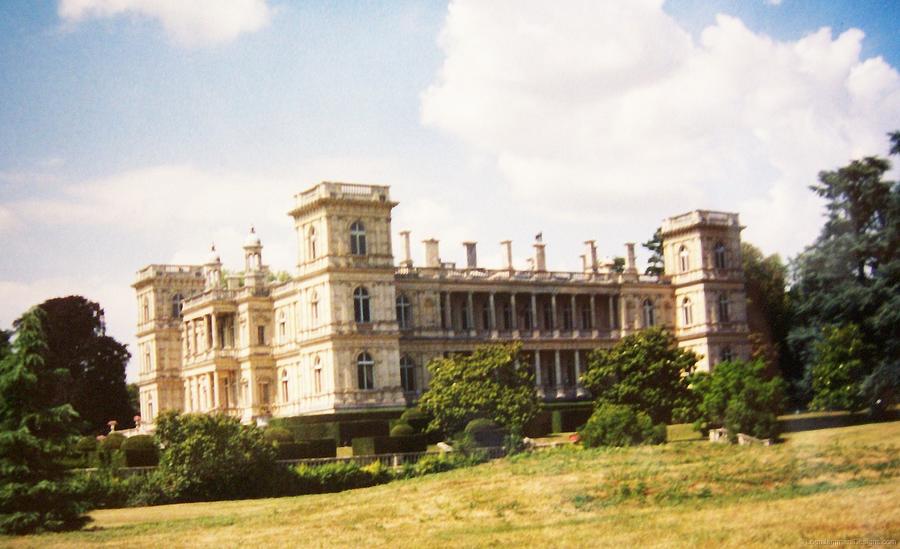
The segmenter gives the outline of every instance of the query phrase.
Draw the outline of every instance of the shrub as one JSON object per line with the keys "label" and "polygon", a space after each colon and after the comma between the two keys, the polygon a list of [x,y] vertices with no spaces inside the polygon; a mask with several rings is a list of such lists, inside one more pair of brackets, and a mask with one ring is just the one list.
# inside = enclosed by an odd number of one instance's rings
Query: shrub
{"label": "shrub", "polygon": [[330,438],[325,439],[309,440],[279,444],[277,448],[277,458],[284,460],[336,457],[337,445],[334,439]]}
{"label": "shrub", "polygon": [[272,427],[270,426],[263,431],[263,435],[264,439],[271,443],[290,443],[294,441],[294,437],[291,431],[282,427]]}
{"label": "shrub", "polygon": [[193,414],[181,415],[170,411],[160,415],[157,421],[157,437],[162,447],[159,470],[161,483],[179,501],[198,501],[222,499],[235,499],[267,495],[274,490],[273,486],[280,468],[275,464],[275,449],[263,438],[262,430],[254,426],[242,425],[238,419],[219,414]]}
{"label": "shrub", "polygon": [[159,460],[158,448],[153,437],[149,435],[135,435],[125,440],[120,449],[124,453],[126,466],[130,467],[151,466],[157,465]]}
{"label": "shrub", "polygon": [[371,420],[343,421],[339,423],[339,442],[342,446],[351,444],[354,438],[363,437],[387,437],[390,433],[389,421],[377,419]]}
{"label": "shrub", "polygon": [[97,450],[99,444],[95,436],[84,436],[79,438],[73,449],[78,453],[83,455],[87,455],[91,454]]}
{"label": "shrub", "polygon": [[785,400],[785,385],[781,378],[767,376],[765,363],[761,360],[747,361],[736,360],[719,363],[711,374],[703,373],[695,374],[691,379],[693,389],[699,397],[698,418],[694,423],[695,429],[702,431],[720,427],[727,427],[732,442],[736,441],[737,433],[744,433],[759,438],[776,438],[780,431],[780,425],[776,416],[782,411]]}
{"label": "shrub", "polygon": [[[371,486],[377,484],[376,477],[372,470],[365,470],[353,462],[338,462],[314,466],[306,465],[299,465],[293,469],[297,484],[296,488],[301,493],[326,493]],[[377,477],[384,478],[382,472],[377,472]]]}
{"label": "shrub", "polygon": [[465,437],[458,438],[458,445],[460,441],[464,445],[470,443],[477,447],[493,447],[502,446],[509,432],[489,419],[481,418],[476,418],[468,423],[464,430]]}
{"label": "shrub", "polygon": [[429,422],[434,418],[417,407],[413,407],[405,410],[400,417],[400,421],[409,425],[417,432],[423,432],[427,429]]}
{"label": "shrub", "polygon": [[416,434],[416,430],[410,425],[406,423],[398,423],[390,430],[390,437],[397,437],[410,436]]}
{"label": "shrub", "polygon": [[633,406],[607,403],[600,406],[596,409],[587,422],[578,432],[581,440],[585,447],[610,446],[627,446],[646,443],[655,444],[665,442],[666,434],[666,426],[662,423],[654,425],[649,415],[634,408]]}
{"label": "shrub", "polygon": [[103,452],[112,452],[121,449],[122,445],[125,441],[126,437],[120,433],[114,432],[103,438],[99,445],[99,450]]}
{"label": "shrub", "polygon": [[411,436],[391,437],[360,437],[352,440],[353,455],[372,455],[401,453],[424,452],[427,448],[427,438],[423,435],[409,435]]}

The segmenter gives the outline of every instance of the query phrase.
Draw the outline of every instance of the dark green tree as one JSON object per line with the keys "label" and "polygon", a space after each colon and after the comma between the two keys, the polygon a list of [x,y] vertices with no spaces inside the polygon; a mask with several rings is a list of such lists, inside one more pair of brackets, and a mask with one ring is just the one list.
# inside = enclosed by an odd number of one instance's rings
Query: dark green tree
{"label": "dark green tree", "polygon": [[760,249],[744,241],[741,245],[742,265],[745,278],[745,286],[747,297],[747,314],[748,326],[751,334],[755,334],[754,343],[771,364],[768,364],[772,370],[781,372],[784,378],[799,381],[803,376],[803,369],[795,365],[787,343],[787,338],[791,323],[791,304],[787,290],[788,270],[778,254],[764,256]]}
{"label": "dark green tree", "polygon": [[711,373],[697,372],[690,377],[692,389],[699,398],[697,419],[694,423],[695,429],[702,431],[723,427],[728,428],[730,440],[735,441],[739,432],[760,438],[776,438],[780,431],[780,425],[777,419],[785,404],[785,383],[779,376],[768,373],[765,363],[761,360],[746,361],[735,360],[719,363]]}
{"label": "dark green tree", "polygon": [[815,345],[814,361],[811,370],[811,381],[813,396],[810,407],[814,409],[839,409],[855,411],[863,408],[868,404],[864,384],[866,377],[872,370],[871,366],[875,349],[867,345],[863,338],[859,327],[852,323],[842,326],[823,326],[822,337]]}
{"label": "dark green tree", "polygon": [[[900,376],[900,259],[897,254],[900,243],[900,183],[883,179],[891,164],[884,158],[867,157],[834,171],[820,172],[820,183],[811,188],[826,201],[827,219],[818,239],[793,261],[792,301],[796,304],[796,320],[788,338],[797,358],[804,363],[807,380],[812,380],[812,370],[817,361],[816,344],[823,336],[823,328],[827,325],[844,326],[856,324],[864,347],[875,349],[866,364],[857,372],[859,385],[864,391],[866,404],[877,412],[894,402]],[[894,132],[892,150],[897,151],[900,138]],[[818,402],[835,402],[827,398]]]}
{"label": "dark green tree", "polygon": [[45,358],[47,347],[42,325],[43,312],[33,307],[16,322],[16,334],[11,349],[0,362],[0,532],[8,534],[23,534],[42,531],[57,531],[81,528],[88,520],[83,514],[87,506],[80,500],[67,475],[63,460],[77,439],[77,414],[69,404],[60,402],[56,397],[58,386],[67,383],[68,371],[54,367]]}
{"label": "dark green tree", "polygon": [[519,359],[521,344],[513,344],[480,346],[470,355],[453,355],[448,358],[433,359],[427,366],[432,376],[427,392],[420,398],[419,407],[427,414],[431,414],[433,418],[428,427],[432,430],[440,430],[448,434],[460,433],[469,421],[478,418],[489,419],[513,432],[521,432],[522,427],[537,414],[541,405],[535,390],[533,374]]}
{"label": "dark green tree", "polygon": [[661,233],[661,228],[657,228],[651,239],[641,245],[651,253],[648,262],[648,266],[645,271],[645,274],[658,276],[664,274],[663,241]]}
{"label": "dark green tree", "polygon": [[623,273],[625,269],[625,257],[618,256],[613,258],[612,271],[618,273]]}
{"label": "dark green tree", "polygon": [[671,423],[674,418],[690,417],[694,404],[694,397],[689,388],[686,375],[693,371],[698,358],[693,352],[678,348],[676,338],[662,328],[655,327],[627,336],[610,349],[596,349],[588,355],[587,370],[582,377],[582,383],[595,396],[597,407],[605,403],[632,405],[638,410],[648,414],[654,424]]}
{"label": "dark green tree", "polygon": [[107,432],[109,420],[116,420],[120,428],[132,425],[136,410],[132,407],[125,381],[125,369],[130,358],[130,354],[125,346],[106,334],[103,310],[100,305],[81,296],[70,296],[62,298],[54,298],[41,303],[38,307],[44,311],[44,331],[47,342],[45,360],[52,369],[66,369],[70,374],[68,382],[54,388],[54,393],[61,401],[70,402],[83,421],[81,429],[84,434],[99,434]]}

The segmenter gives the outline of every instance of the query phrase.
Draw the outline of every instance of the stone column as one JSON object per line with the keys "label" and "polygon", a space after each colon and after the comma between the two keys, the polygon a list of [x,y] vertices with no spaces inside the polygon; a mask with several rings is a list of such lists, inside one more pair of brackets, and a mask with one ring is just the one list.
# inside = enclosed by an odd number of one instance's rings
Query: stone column
{"label": "stone column", "polygon": [[595,295],[591,294],[589,299],[590,315],[590,323],[587,328],[591,330],[593,336],[596,332],[595,328],[596,324],[596,302]]}
{"label": "stone column", "polygon": [[574,293],[571,297],[571,306],[570,321],[572,328],[573,333],[578,333],[577,314],[577,303],[576,296]]}
{"label": "stone column", "polygon": [[580,380],[582,375],[582,370],[580,358],[580,351],[576,349],[574,352],[574,361],[576,381],[576,396],[581,397],[587,396],[587,392],[583,386]]}
{"label": "stone column", "polygon": [[467,294],[467,308],[466,313],[468,330],[471,333],[475,331],[474,314],[474,303],[473,292],[469,291]]}
{"label": "stone column", "polygon": [[551,319],[552,325],[548,328],[553,331],[554,335],[558,335],[558,323],[557,302],[555,293],[551,293]]}
{"label": "stone column", "polygon": [[411,258],[410,235],[410,230],[404,230],[399,233],[403,241],[404,258],[401,262],[401,266],[408,267],[412,267],[413,263]]}
{"label": "stone column", "polygon": [[535,350],[535,386],[539,388],[539,393],[543,394],[542,374],[541,363],[540,350]]}
{"label": "stone column", "polygon": [[489,329],[493,332],[497,331],[496,315],[495,302],[495,293],[490,291],[489,296],[489,322],[490,324]]}
{"label": "stone column", "polygon": [[533,332],[537,332],[539,329],[539,325],[537,317],[536,295],[533,291],[531,294],[531,324],[530,328]]}
{"label": "stone column", "polygon": [[514,270],[513,265],[512,253],[511,240],[505,240],[501,241],[501,245],[505,248],[505,261],[506,263],[504,267],[507,270],[512,272]]}
{"label": "stone column", "polygon": [[608,299],[608,307],[609,311],[608,322],[608,328],[610,332],[615,328],[615,317],[614,296],[609,294]]}
{"label": "stone column", "polygon": [[555,359],[556,393],[557,398],[563,398],[565,395],[565,389],[563,383],[562,376],[561,361],[560,352],[557,348],[555,351],[554,361]]}
{"label": "stone column", "polygon": [[618,300],[618,311],[620,320],[619,323],[619,328],[624,331],[628,326],[627,321],[627,301],[623,300],[624,296],[620,296]]}
{"label": "stone column", "polygon": [[443,313],[444,318],[445,328],[451,332],[455,331],[454,330],[453,325],[453,320],[451,304],[451,294],[449,291],[444,293],[444,304],[445,302]]}
{"label": "stone column", "polygon": [[516,294],[511,292],[510,296],[511,322],[510,329],[514,332],[518,331],[517,313]]}
{"label": "stone column", "polygon": [[221,348],[220,345],[218,330],[218,325],[217,316],[213,313],[211,317],[212,343],[213,349],[217,349]]}
{"label": "stone column", "polygon": [[220,381],[219,377],[218,372],[215,371],[210,374],[212,381],[213,407],[217,410],[221,408],[221,396]]}

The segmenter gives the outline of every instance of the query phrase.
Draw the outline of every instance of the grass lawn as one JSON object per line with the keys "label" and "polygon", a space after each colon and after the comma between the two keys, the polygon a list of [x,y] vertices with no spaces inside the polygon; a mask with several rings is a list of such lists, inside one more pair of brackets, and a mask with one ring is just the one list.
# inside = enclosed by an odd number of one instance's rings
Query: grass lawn
{"label": "grass lawn", "polygon": [[248,501],[175,505],[94,512],[91,529],[81,532],[0,539],[0,543],[16,547],[67,547],[80,545],[126,547],[367,546],[375,547],[514,546],[742,546],[799,545],[811,540],[860,539],[900,539],[900,421],[786,434],[784,443],[769,448],[706,444],[678,425],[669,430],[675,442],[662,446],[612,450],[586,450],[570,446],[545,450],[475,467],[343,493]]}

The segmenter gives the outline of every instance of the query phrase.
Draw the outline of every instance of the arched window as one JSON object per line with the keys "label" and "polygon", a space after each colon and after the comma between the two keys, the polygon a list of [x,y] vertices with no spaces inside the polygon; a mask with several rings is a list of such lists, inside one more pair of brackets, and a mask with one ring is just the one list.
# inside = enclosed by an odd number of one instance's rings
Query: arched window
{"label": "arched window", "polygon": [[366,255],[367,251],[366,240],[366,234],[364,226],[361,221],[356,221],[350,225],[350,249],[352,255]]}
{"label": "arched window", "polygon": [[357,323],[367,323],[371,322],[369,293],[364,287],[359,287],[354,290],[353,296],[354,308],[354,318]]}
{"label": "arched window", "polygon": [[181,293],[177,293],[172,296],[171,309],[171,317],[176,318],[180,317],[182,312],[183,306],[184,297]]}
{"label": "arched window", "polygon": [[321,361],[320,357],[316,357],[314,367],[314,390],[316,394],[320,394],[322,391],[322,372]]}
{"label": "arched window", "polygon": [[405,392],[413,392],[416,390],[415,375],[415,364],[409,356],[404,355],[400,361],[400,370],[401,384]]}
{"label": "arched window", "polygon": [[714,263],[715,269],[725,269],[727,265],[726,262],[726,248],[723,242],[717,242],[714,247]]}
{"label": "arched window", "polygon": [[278,317],[278,329],[279,339],[281,343],[285,342],[286,336],[286,316],[284,310],[280,310]]}
{"label": "arched window", "polygon": [[358,384],[360,390],[370,390],[374,389],[374,362],[368,352],[364,352],[357,356]]}
{"label": "arched window", "polygon": [[282,370],[281,375],[281,395],[283,404],[289,402],[289,392],[288,375],[287,370]]}
{"label": "arched window", "polygon": [[729,302],[727,294],[723,293],[718,296],[718,314],[720,322],[727,322],[730,320],[729,309]]}
{"label": "arched window", "polygon": [[147,393],[147,422],[152,422],[153,420],[154,407],[153,402],[153,398],[152,393]]}
{"label": "arched window", "polygon": [[308,260],[312,260],[316,259],[317,255],[317,246],[316,231],[314,226],[310,226],[308,233]]}
{"label": "arched window", "polygon": [[653,302],[649,299],[645,299],[642,304],[643,312],[643,327],[650,327],[655,325],[655,308]]}
{"label": "arched window", "polygon": [[679,260],[680,272],[687,272],[690,267],[690,262],[689,251],[685,246],[681,246],[679,250]]}
{"label": "arched window", "polygon": [[397,319],[400,329],[407,329],[411,327],[411,304],[408,298],[405,294],[400,294],[396,300],[396,309]]}
{"label": "arched window", "polygon": [[145,296],[142,300],[142,314],[143,322],[149,322],[150,319],[149,302],[148,298]]}
{"label": "arched window", "polygon": [[310,309],[311,319],[313,327],[318,325],[319,312],[317,291],[313,291],[311,295],[310,302]]}
{"label": "arched window", "polygon": [[733,352],[730,346],[726,346],[721,349],[720,356],[720,362],[729,361],[733,359]]}
{"label": "arched window", "polygon": [[686,326],[693,324],[692,313],[692,304],[690,298],[685,297],[682,302],[682,308],[683,324]]}

